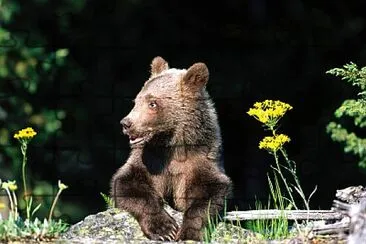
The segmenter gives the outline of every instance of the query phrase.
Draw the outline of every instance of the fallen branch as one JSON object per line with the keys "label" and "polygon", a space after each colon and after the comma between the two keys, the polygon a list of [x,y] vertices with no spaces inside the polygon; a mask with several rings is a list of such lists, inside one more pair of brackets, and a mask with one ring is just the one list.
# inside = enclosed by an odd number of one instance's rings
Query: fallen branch
{"label": "fallen branch", "polygon": [[258,210],[238,211],[234,211],[228,212],[226,216],[224,217],[226,220],[230,220],[234,221],[239,220],[246,220],[269,219],[274,219],[285,218],[291,220],[338,220],[343,218],[342,214],[331,210],[283,210],[271,209],[269,210]]}
{"label": "fallen branch", "polygon": [[336,223],[324,225],[325,226],[319,226],[312,229],[314,230],[312,230],[315,235],[336,235],[340,233],[345,232],[349,230],[349,222],[336,222]]}

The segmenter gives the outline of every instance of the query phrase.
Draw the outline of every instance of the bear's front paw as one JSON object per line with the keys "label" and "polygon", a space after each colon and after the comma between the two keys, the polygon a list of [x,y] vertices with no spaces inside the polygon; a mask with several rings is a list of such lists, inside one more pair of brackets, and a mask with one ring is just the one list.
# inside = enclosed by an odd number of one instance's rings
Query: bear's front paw
{"label": "bear's front paw", "polygon": [[183,229],[183,228],[179,231],[175,240],[178,241],[190,240],[197,241],[201,241],[202,239],[202,235],[201,231],[196,229],[187,227]]}
{"label": "bear's front paw", "polygon": [[175,239],[176,238],[179,227],[175,220],[164,210],[162,210],[162,211],[156,214],[150,214],[143,216],[140,220],[140,225],[142,230],[147,237],[152,240],[171,241]]}
{"label": "bear's front paw", "polygon": [[175,240],[178,241],[190,240],[197,241],[201,241],[202,239],[202,232],[200,226],[196,225],[198,224],[191,221],[185,221],[187,222],[183,222],[183,224],[177,235]]}

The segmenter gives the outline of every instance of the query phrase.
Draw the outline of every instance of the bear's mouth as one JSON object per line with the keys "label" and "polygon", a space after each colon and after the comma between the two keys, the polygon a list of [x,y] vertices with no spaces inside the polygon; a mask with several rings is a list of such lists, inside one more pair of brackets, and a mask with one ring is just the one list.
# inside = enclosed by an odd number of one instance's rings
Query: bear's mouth
{"label": "bear's mouth", "polygon": [[133,136],[129,136],[129,141],[130,145],[134,145],[141,144],[145,142],[145,137],[139,137]]}

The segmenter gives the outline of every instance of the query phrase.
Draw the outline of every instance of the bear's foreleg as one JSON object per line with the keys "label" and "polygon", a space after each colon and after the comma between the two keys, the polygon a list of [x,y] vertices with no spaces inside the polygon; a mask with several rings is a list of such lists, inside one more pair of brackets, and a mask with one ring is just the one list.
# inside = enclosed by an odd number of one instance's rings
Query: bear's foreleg
{"label": "bear's foreleg", "polygon": [[177,235],[176,240],[202,240],[204,227],[207,225],[209,216],[211,218],[218,214],[223,209],[225,202],[225,197],[230,193],[231,183],[228,177],[223,174],[212,175],[198,174],[186,184],[187,186],[185,193],[186,199],[186,210],[184,211],[183,222],[182,226]]}
{"label": "bear's foreleg", "polygon": [[163,208],[163,199],[161,198],[153,187],[153,184],[147,170],[143,166],[135,165],[125,165],[119,169],[112,179],[112,184],[111,195],[113,196],[116,206],[120,209],[130,212],[138,221],[144,234],[150,239],[157,240],[173,240],[178,230],[178,226],[175,221]]}

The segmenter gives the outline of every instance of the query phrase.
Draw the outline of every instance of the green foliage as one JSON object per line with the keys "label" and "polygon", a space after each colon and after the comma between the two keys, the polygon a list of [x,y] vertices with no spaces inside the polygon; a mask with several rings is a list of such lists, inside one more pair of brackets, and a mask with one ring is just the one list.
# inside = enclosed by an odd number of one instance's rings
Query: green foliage
{"label": "green foliage", "polygon": [[62,233],[68,229],[68,225],[60,219],[56,221],[54,220],[49,221],[45,219],[41,222],[37,217],[33,221],[18,219],[11,218],[0,221],[0,241],[13,241],[29,239],[38,240],[38,241],[54,239],[58,237],[60,233]]}
{"label": "green foliage", "polygon": [[109,208],[113,208],[114,206],[114,202],[113,198],[104,193],[100,192],[100,194],[102,197],[106,205],[107,210]]}
{"label": "green foliage", "polygon": [[[205,243],[210,243],[212,238],[212,236],[216,229],[219,223],[224,221],[222,217],[217,213],[215,215],[211,215],[209,211],[208,210],[207,213],[208,221],[203,231],[203,238]],[[224,203],[223,215],[225,216],[227,212],[227,204],[226,199]],[[208,209],[209,210],[210,208],[211,202],[209,202]],[[237,225],[240,225],[240,222],[238,222]]]}
{"label": "green foliage", "polygon": [[345,100],[339,108],[338,107],[334,113],[334,117],[339,121],[331,121],[326,128],[327,133],[330,134],[332,140],[340,143],[344,148],[344,153],[351,153],[359,158],[358,166],[362,168],[366,168],[366,139],[358,136],[355,132],[351,132],[343,127],[341,119],[346,118],[352,118],[354,125],[362,129],[366,126],[366,67],[360,68],[352,62],[344,65],[343,68],[335,68],[325,72],[341,78],[359,89],[358,95],[358,99]]}
{"label": "green foliage", "polygon": [[39,240],[44,240],[57,238],[60,234],[68,229],[68,224],[61,219],[57,220],[57,221],[51,218],[53,211],[59,196],[63,190],[68,187],[59,182],[59,190],[55,198],[51,209],[50,210],[50,214],[48,219],[44,218],[41,222],[37,217],[33,219],[34,216],[41,206],[41,203],[32,209],[32,197],[27,204],[27,215],[24,221],[20,216],[18,208],[18,200],[15,192],[17,188],[15,181],[2,182],[0,181],[1,188],[5,190],[8,196],[8,199],[10,203],[10,209],[8,218],[4,219],[0,213],[0,241],[12,241],[28,239]]}
{"label": "green foliage", "polygon": [[[290,236],[289,228],[289,224],[285,215],[286,214],[282,215],[278,218],[274,219],[259,219],[251,221],[248,221],[247,225],[249,230],[250,229],[254,231],[254,232],[262,234],[258,236],[260,236],[262,240],[279,240],[284,239]],[[256,202],[256,210],[271,209],[270,207],[266,207],[261,204],[260,202]]]}
{"label": "green foliage", "polygon": [[[271,219],[259,219],[251,221],[247,221],[246,225],[253,231],[261,234],[260,237],[264,240],[278,240],[286,238],[290,236],[288,219],[283,211],[279,218]],[[285,201],[286,197],[282,193],[280,185],[275,173],[273,182],[269,176],[267,176],[269,184],[270,190],[270,197],[269,195],[267,206],[263,205],[260,201],[256,200],[256,210],[273,209],[278,209],[282,211],[292,207],[291,205],[286,206]]]}
{"label": "green foliage", "polygon": [[[22,165],[22,170],[23,192],[22,200],[25,201],[26,211],[26,216],[24,221],[20,216],[18,206],[18,198],[16,192],[18,188],[16,181],[12,181],[2,182],[0,178],[0,189],[4,190],[8,197],[8,200],[10,204],[9,211],[9,215],[7,219],[3,219],[0,213],[0,241],[16,240],[24,238],[38,240],[52,238],[56,238],[59,234],[67,229],[67,224],[60,220],[55,222],[52,218],[56,204],[63,190],[69,188],[59,180],[58,183],[58,191],[55,197],[49,212],[49,217],[42,222],[38,218],[32,219],[41,206],[40,204],[33,208],[33,197],[28,193],[32,191],[27,187],[26,175],[27,149],[30,142],[37,133],[32,128],[28,127],[17,132],[14,136],[19,142],[21,146],[20,147],[23,156]],[[2,204],[1,207],[4,208],[5,204]]]}
{"label": "green foliage", "polygon": [[366,93],[365,95],[366,85],[366,67],[364,67],[360,69],[359,68],[355,63],[351,62],[349,64],[345,64],[342,68],[334,68],[326,72],[327,74],[331,74],[336,76],[338,77],[342,77],[342,80],[345,80],[350,83],[354,86],[358,86],[362,91],[360,94],[364,96],[365,99]]}
{"label": "green foliage", "polygon": [[[280,218],[276,219],[267,220],[267,222],[264,222],[262,228],[263,228],[261,233],[268,237],[268,239],[278,239],[285,238],[289,236],[289,231],[288,221],[283,211]],[[273,200],[273,207],[282,211],[288,208],[291,208],[291,203],[286,206],[285,203],[285,198],[282,194],[279,182],[276,174],[274,174],[274,186],[270,177],[267,176],[270,188],[270,192]]]}
{"label": "green foliage", "polygon": [[207,225],[204,229],[204,242],[206,243],[210,243],[211,241],[212,234],[213,234],[217,226],[222,220],[217,214],[214,218],[212,217],[208,214],[208,221]]}

